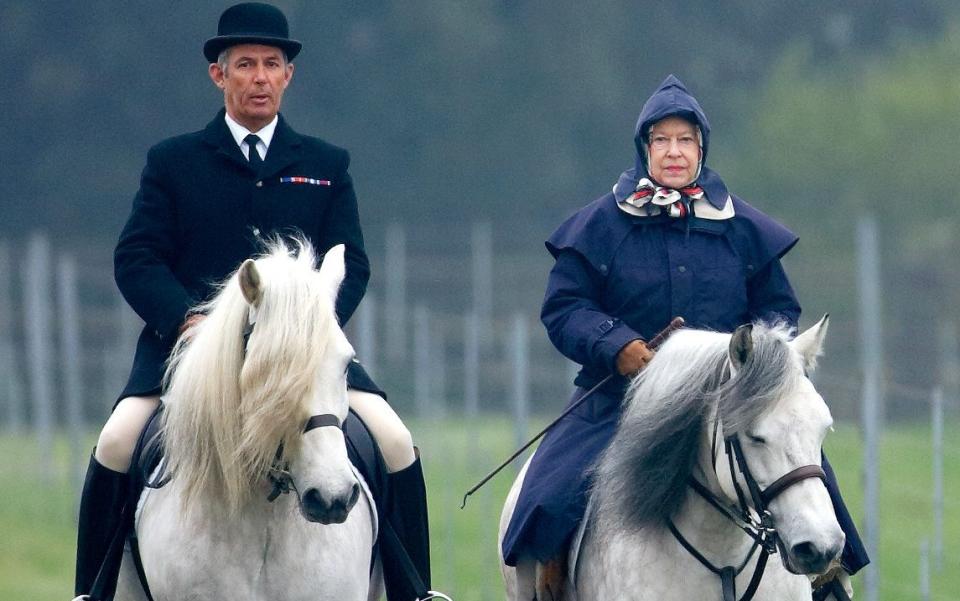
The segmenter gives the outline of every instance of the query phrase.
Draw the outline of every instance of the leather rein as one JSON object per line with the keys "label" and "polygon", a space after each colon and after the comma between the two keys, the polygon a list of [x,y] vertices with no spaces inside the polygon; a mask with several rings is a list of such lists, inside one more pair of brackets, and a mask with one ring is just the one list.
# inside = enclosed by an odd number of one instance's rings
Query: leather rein
{"label": "leather rein", "polygon": [[[749,469],[738,435],[734,434],[724,439],[724,446],[731,478],[738,498],[738,508],[732,508],[692,476],[688,485],[712,507],[733,523],[754,541],[746,556],[738,566],[717,567],[707,559],[678,530],[672,520],[668,518],[668,528],[683,548],[709,570],[721,578],[723,601],[737,601],[735,579],[746,567],[758,549],[762,550],[750,581],[740,601],[749,601],[754,597],[764,573],[768,558],[777,552],[777,547],[782,545],[768,507],[771,502],[791,486],[810,478],[827,479],[821,465],[805,465],[790,471],[762,490]],[[749,503],[737,477],[737,470],[745,482],[750,496]],[[716,444],[719,421],[719,415],[714,424],[714,445]],[[712,457],[714,472],[717,453],[714,446]]]}

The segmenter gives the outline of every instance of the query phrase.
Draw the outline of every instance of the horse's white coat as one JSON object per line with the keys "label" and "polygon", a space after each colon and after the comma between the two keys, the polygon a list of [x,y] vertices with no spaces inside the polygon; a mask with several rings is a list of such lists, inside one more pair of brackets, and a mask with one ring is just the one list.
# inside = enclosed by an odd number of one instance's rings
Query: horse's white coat
{"label": "horse's white coat", "polygon": [[[188,374],[191,361],[202,361],[205,366],[224,366],[224,392],[211,394],[208,381],[202,384],[207,394],[242,417],[227,416],[213,426],[255,459],[223,453],[220,443],[194,446],[220,453],[203,465],[228,465],[232,474],[191,473],[192,479],[184,478],[190,457],[175,457],[183,467],[165,487],[147,492],[141,500],[136,527],[146,575],[154,600],[201,601],[227,599],[290,601],[329,599],[360,601],[379,598],[383,588],[378,569],[370,578],[372,546],[376,535],[376,513],[365,493],[341,522],[327,525],[307,520],[297,501],[310,488],[325,500],[348,497],[356,484],[366,487],[347,459],[342,430],[324,426],[299,435],[308,415],[331,413],[343,419],[347,412],[345,369],[354,353],[332,315],[336,294],[344,275],[343,246],[329,250],[319,271],[313,270],[313,250],[305,245],[296,260],[278,243],[267,257],[244,265],[209,306],[210,314],[195,336],[195,355],[187,348],[171,377],[170,389],[176,391],[180,369]],[[239,471],[231,461],[245,461],[256,470],[266,449],[271,453],[279,446],[275,435],[283,437],[296,490],[267,503],[269,488],[265,473]],[[116,600],[123,601],[145,599],[128,553],[124,560]],[[257,324],[244,357],[237,351],[236,337],[255,308]],[[236,491],[246,481],[257,482],[239,495],[215,489],[217,483],[230,483]],[[215,412],[199,409],[190,424],[219,420]],[[270,420],[254,414],[260,409],[271,412],[266,418],[291,421],[272,432]],[[251,374],[231,362],[231,358],[268,369]],[[221,349],[220,360],[200,356],[205,349]],[[170,407],[193,400],[189,393],[171,400]],[[249,440],[261,432],[268,432],[266,441]],[[230,430],[239,421],[243,431]],[[194,497],[185,491],[194,483]],[[168,458],[177,452],[169,444]],[[180,415],[191,411],[179,405]],[[192,439],[181,446],[194,448]]]}
{"label": "horse's white coat", "polygon": [[[629,601],[683,601],[721,598],[720,580],[682,547],[664,525],[631,528],[595,512],[590,516],[580,549],[570,549],[571,571],[563,601],[614,599]],[[766,438],[766,444],[745,446],[748,463],[762,489],[799,465],[819,464],[822,439],[831,422],[828,408],[805,376],[791,395],[780,399],[748,428],[751,435]],[[826,489],[818,479],[807,479],[792,486],[771,503],[770,509],[786,549],[802,541],[825,548],[842,547],[843,535],[838,526]],[[673,519],[679,531],[716,566],[739,565],[748,554],[753,541],[696,494],[689,494]],[[780,554],[770,557],[755,601],[804,601],[812,599],[809,577],[788,572]],[[713,430],[705,427],[699,448],[699,458],[693,474],[717,495],[734,505],[736,499],[721,440],[714,472],[711,459]],[[500,559],[509,601],[529,601],[536,596],[537,563],[523,561],[515,568],[504,565]],[[798,360],[807,369],[812,367],[821,347],[826,326],[826,318],[791,343]],[[501,517],[499,542],[502,540],[526,472],[526,465],[510,491]],[[758,557],[757,553],[735,581],[738,598],[746,590]],[[602,488],[605,482],[597,480],[595,490]],[[661,352],[661,362],[670,354]]]}

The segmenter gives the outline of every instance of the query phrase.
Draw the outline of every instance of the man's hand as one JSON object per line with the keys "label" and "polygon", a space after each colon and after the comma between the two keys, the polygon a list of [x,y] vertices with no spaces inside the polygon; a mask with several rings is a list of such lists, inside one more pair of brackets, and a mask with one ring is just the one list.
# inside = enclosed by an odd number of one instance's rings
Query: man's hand
{"label": "man's hand", "polygon": [[201,322],[207,316],[204,314],[198,313],[190,314],[179,328],[178,332],[180,337],[190,338],[194,334],[193,328]]}
{"label": "man's hand", "polygon": [[644,341],[638,339],[632,341],[623,347],[616,356],[616,366],[620,375],[632,377],[646,366],[653,357],[655,353],[649,349]]}

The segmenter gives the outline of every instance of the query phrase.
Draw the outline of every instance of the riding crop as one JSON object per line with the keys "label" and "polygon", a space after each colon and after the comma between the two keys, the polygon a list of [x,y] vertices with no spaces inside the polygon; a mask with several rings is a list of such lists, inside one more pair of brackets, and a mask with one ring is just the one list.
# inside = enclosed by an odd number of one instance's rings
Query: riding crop
{"label": "riding crop", "polygon": [[[614,377],[613,373],[604,378],[585,393],[573,403],[561,414],[492,471],[473,487],[464,494],[461,509],[465,508],[467,498],[478,490],[497,474],[542,437],[552,428],[567,416],[579,407],[598,390]],[[647,348],[654,351],[675,331],[684,326],[685,322],[682,317],[677,316],[672,319],[670,323],[647,343]]]}

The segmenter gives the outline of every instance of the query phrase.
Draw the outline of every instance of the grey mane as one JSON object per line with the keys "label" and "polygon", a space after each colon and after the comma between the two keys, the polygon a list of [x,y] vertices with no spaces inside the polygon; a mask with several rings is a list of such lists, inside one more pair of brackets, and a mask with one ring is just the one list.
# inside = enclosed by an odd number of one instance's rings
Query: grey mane
{"label": "grey mane", "polygon": [[697,460],[703,431],[713,406],[718,406],[727,437],[746,428],[778,399],[791,392],[803,371],[788,343],[788,330],[785,326],[757,323],[752,330],[753,351],[732,379],[727,379],[729,334],[688,330],[677,331],[658,353],[656,357],[628,389],[623,414],[616,434],[597,464],[594,484],[595,508],[621,528],[637,528],[649,525],[661,525],[681,507],[689,488],[688,482]]}

